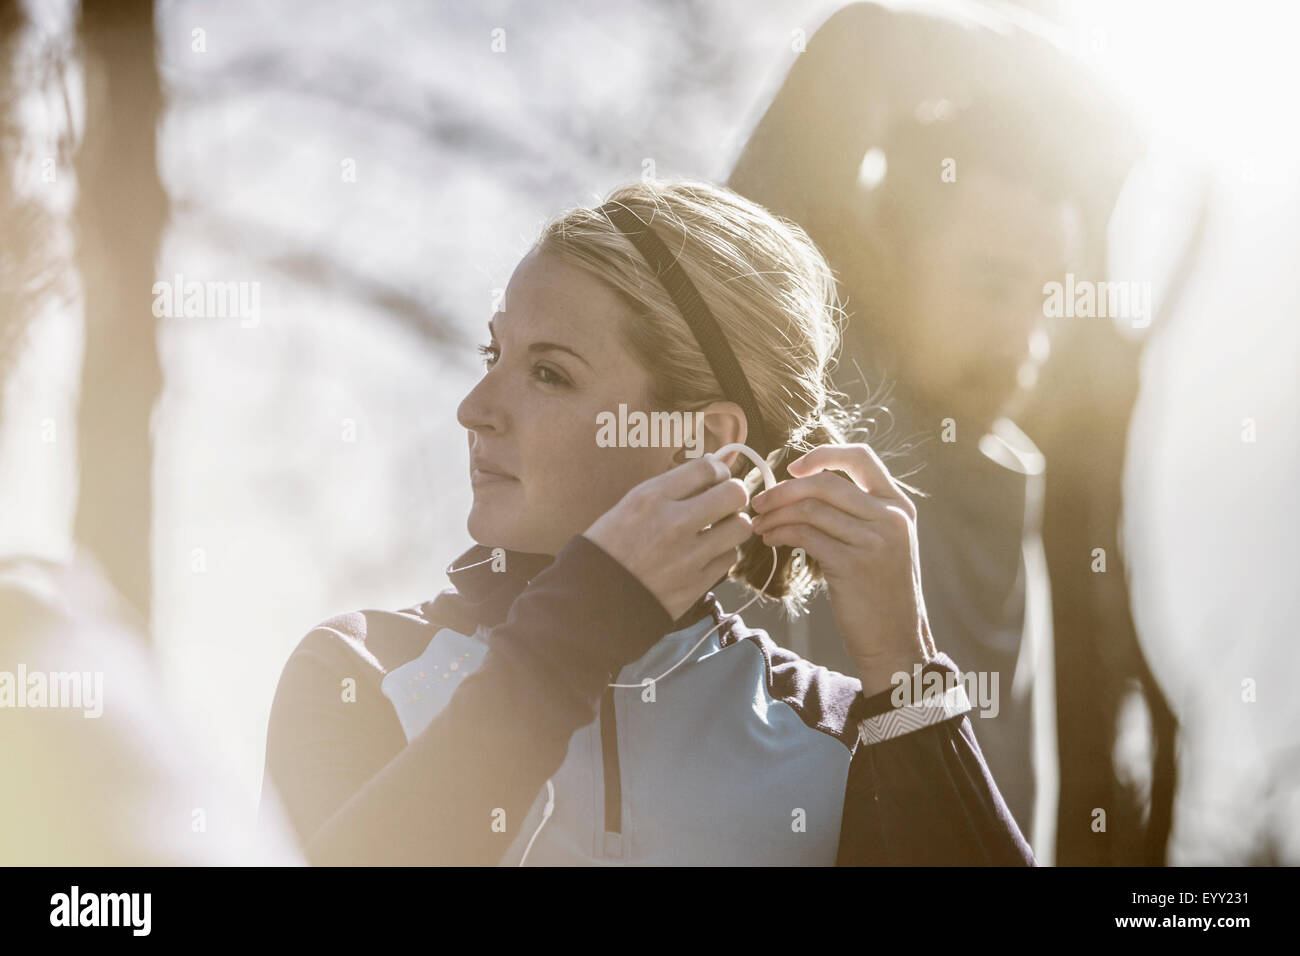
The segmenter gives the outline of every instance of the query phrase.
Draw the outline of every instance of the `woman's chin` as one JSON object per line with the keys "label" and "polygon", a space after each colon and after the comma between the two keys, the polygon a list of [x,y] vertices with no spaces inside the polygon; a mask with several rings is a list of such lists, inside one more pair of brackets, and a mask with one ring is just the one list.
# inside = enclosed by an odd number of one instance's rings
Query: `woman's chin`
{"label": "woman's chin", "polygon": [[512,520],[498,511],[494,512],[477,504],[471,509],[467,522],[467,529],[470,536],[477,544],[491,548],[501,547],[514,552],[534,554],[556,554],[573,535],[556,530],[525,526],[522,522]]}
{"label": "woman's chin", "polygon": [[467,529],[470,536],[476,543],[489,547],[509,547],[502,539],[509,537],[499,518],[481,506],[476,504],[471,508],[467,521]]}
{"label": "woman's chin", "polygon": [[467,531],[475,542],[486,547],[500,547],[514,551],[529,551],[527,547],[520,546],[528,543],[517,522],[511,520],[499,510],[477,503],[471,508],[467,521]]}

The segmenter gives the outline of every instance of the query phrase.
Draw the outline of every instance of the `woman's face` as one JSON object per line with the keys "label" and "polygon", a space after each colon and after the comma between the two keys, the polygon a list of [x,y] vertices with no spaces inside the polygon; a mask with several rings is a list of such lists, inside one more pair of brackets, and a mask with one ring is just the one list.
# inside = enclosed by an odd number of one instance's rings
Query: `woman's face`
{"label": "woman's face", "polygon": [[651,378],[623,343],[618,326],[629,318],[628,310],[612,289],[584,271],[546,252],[534,250],[519,263],[506,289],[505,302],[489,323],[491,340],[485,353],[486,374],[459,405],[458,420],[468,431],[473,502],[468,521],[469,534],[481,545],[553,555],[621,499],[633,486],[674,466],[672,448],[601,447],[597,443],[598,413],[650,408]]}

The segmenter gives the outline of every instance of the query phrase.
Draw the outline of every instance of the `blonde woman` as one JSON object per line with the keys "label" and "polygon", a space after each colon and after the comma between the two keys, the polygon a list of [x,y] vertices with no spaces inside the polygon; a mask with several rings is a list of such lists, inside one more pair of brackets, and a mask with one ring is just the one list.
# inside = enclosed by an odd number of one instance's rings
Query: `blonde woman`
{"label": "blonde woman", "polygon": [[[549,224],[517,269],[490,324],[485,373],[457,410],[468,434],[473,502],[467,524],[475,545],[448,568],[454,588],[405,611],[343,614],[307,634],[284,669],[271,715],[266,772],[315,864],[683,865],[1034,864],[983,761],[954,662],[938,651],[929,632],[921,589],[914,506],[871,447],[844,443],[848,421],[828,379],[840,338],[834,281],[823,258],[801,229],[726,189],[702,183],[637,184],[616,190],[599,209],[574,208]],[[829,672],[777,646],[723,610],[710,590],[729,575],[796,611],[816,588],[825,587],[856,674]],[[692,457],[693,448],[598,440],[598,422],[621,412],[689,411],[702,428],[704,452],[747,443],[784,479],[764,493],[744,453]],[[893,675],[921,673],[932,694],[900,701]]]}

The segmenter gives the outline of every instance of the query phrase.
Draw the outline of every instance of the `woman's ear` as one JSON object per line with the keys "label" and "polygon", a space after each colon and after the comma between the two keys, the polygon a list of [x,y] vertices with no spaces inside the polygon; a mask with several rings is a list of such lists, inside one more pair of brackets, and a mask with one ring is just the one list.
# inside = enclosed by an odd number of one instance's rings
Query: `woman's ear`
{"label": "woman's ear", "polygon": [[[701,408],[683,413],[688,418],[684,430],[685,446],[677,449],[672,456],[673,467],[735,442],[743,442],[747,434],[747,426],[744,412],[737,403],[719,401],[711,403]],[[735,464],[736,454],[732,452],[723,463],[729,467]]]}
{"label": "woman's ear", "polygon": [[[747,436],[747,423],[745,413],[737,403],[720,401],[711,403],[695,412],[698,431],[697,439],[702,445],[702,453],[710,453],[728,444],[744,442]],[[724,463],[729,467],[734,464],[736,455],[732,453]]]}

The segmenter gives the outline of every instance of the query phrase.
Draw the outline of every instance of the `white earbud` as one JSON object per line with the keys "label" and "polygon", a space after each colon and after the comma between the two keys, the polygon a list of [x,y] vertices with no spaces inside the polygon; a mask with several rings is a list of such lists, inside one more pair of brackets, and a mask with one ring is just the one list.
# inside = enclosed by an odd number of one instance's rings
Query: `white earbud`
{"label": "white earbud", "polygon": [[759,470],[763,480],[765,490],[769,490],[777,484],[773,471],[766,461],[753,449],[741,443],[732,443],[724,446],[715,452],[709,453],[711,457],[720,459],[732,452],[738,452],[750,459]]}
{"label": "white earbud", "polygon": [[523,867],[539,834],[553,813],[555,805],[555,793],[552,780],[548,779],[546,783],[548,798],[543,810],[541,821],[529,841],[519,861],[518,867]]}

